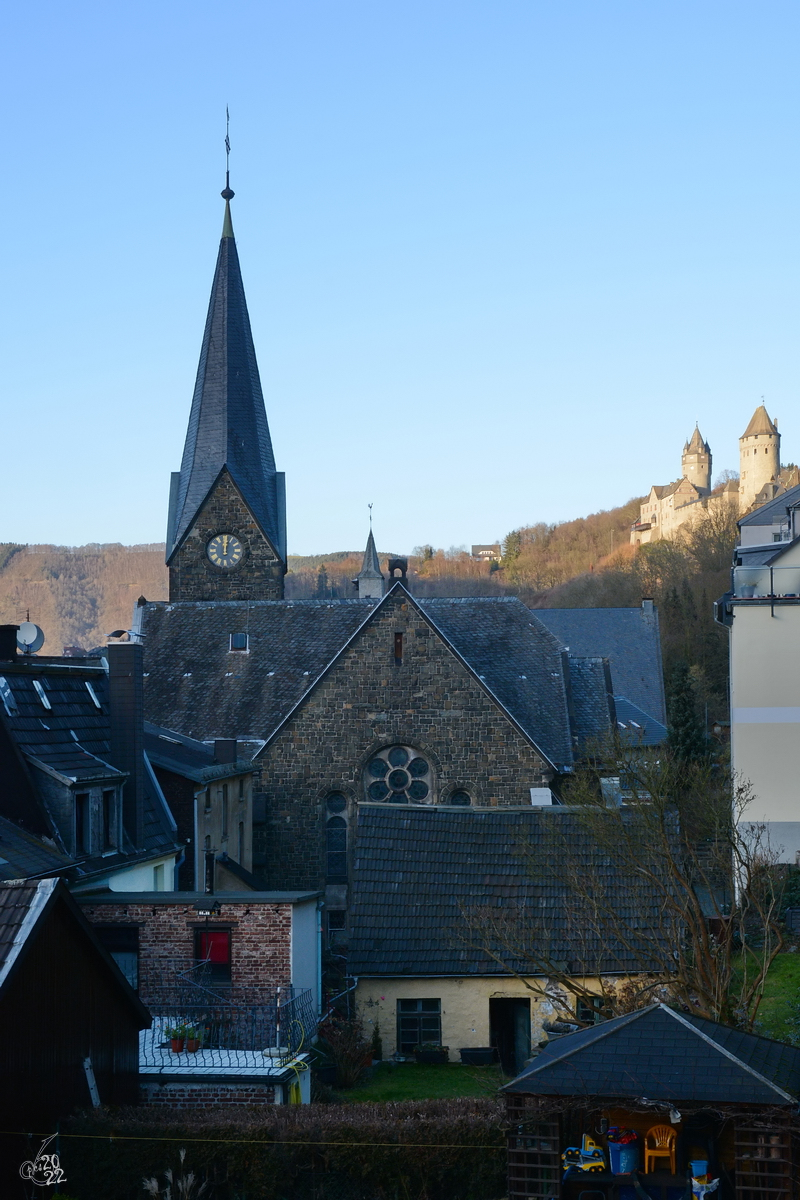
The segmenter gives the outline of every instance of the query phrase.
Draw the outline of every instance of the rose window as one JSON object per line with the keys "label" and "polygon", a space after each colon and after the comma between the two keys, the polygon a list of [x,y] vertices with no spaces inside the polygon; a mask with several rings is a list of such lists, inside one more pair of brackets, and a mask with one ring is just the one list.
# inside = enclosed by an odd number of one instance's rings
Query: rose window
{"label": "rose window", "polygon": [[414,748],[402,746],[392,746],[378,752],[368,763],[365,774],[366,799],[377,802],[400,803],[433,803],[433,782],[430,764]]}

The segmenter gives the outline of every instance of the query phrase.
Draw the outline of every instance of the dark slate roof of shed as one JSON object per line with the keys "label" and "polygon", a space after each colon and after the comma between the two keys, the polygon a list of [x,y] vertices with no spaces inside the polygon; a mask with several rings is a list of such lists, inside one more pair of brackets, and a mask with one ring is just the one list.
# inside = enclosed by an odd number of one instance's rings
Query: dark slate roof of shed
{"label": "dark slate roof of shed", "polygon": [[167,562],[190,528],[205,498],[226,467],[249,509],[279,557],[286,558],[275,464],[236,245],[231,232],[223,232],[214,276],[177,491],[172,528],[168,531]]}
{"label": "dark slate roof of shed", "polygon": [[[149,719],[195,738],[237,736],[268,740],[376,609],[377,601],[343,600],[326,602],[302,601],[151,603],[143,607],[146,665],[144,698]],[[414,603],[545,756],[557,767],[572,764],[573,754],[564,672],[564,657],[557,640],[529,609],[514,598],[422,599],[411,597]],[[246,654],[229,652],[229,634],[247,631],[250,651]],[[380,603],[388,603],[391,592]]]}
{"label": "dark slate roof of shed", "polygon": [[508,1092],[547,1095],[647,1098],[677,1104],[684,1102],[771,1105],[795,1104],[800,1092],[800,1049],[750,1034],[658,1004],[554,1040],[517,1079],[502,1089]]}
{"label": "dark slate roof of shed", "polygon": [[[634,950],[637,939],[658,936],[661,914],[660,898],[637,881],[627,880],[595,843],[574,810],[560,806],[505,809],[404,806],[360,804],[353,868],[349,969],[354,976],[502,975],[502,967],[478,944],[467,944],[468,924],[464,914],[470,910],[519,920],[536,946],[540,968],[544,957],[572,972],[643,970],[644,941]],[[570,888],[561,866],[565,839],[588,871],[593,868],[618,921],[624,923],[628,946],[615,945],[608,935],[599,941],[581,927],[580,902]],[[508,962],[509,969],[534,974],[530,961]]]}
{"label": "dark slate roof of shed", "polygon": [[654,608],[651,614],[640,608],[587,608],[583,609],[536,609],[535,614],[572,654],[581,657],[606,657],[610,662],[614,692],[623,695],[662,723],[666,721],[666,712],[658,614]]}

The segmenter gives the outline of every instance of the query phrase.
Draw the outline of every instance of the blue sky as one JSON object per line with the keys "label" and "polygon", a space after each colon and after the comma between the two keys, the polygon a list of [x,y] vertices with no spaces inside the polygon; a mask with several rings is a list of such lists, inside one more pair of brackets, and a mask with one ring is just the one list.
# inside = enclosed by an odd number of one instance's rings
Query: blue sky
{"label": "blue sky", "polygon": [[490,541],[525,523],[562,520],[612,506],[678,476],[680,450],[696,419],[713,449],[715,471],[738,466],[737,440],[762,394],[781,424],[784,460],[800,461],[798,395],[798,6],[792,3],[505,0],[290,0],[118,4],[46,1],[5,10],[2,91],[6,167],[1,199],[6,242],[1,324],[5,427],[15,451],[5,456],[2,540],[63,543],[163,541],[169,472],[179,466],[222,216],[224,109],[230,104],[235,226],[278,466],[287,472],[290,552],[317,553],[363,545],[372,500],[378,541],[387,550]]}

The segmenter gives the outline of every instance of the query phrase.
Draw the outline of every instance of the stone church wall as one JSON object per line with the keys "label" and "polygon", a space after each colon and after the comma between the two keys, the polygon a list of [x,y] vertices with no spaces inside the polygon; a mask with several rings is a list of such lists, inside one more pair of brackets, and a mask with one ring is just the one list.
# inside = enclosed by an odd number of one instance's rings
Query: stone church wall
{"label": "stone church wall", "polygon": [[[530,804],[529,788],[548,785],[553,772],[414,607],[399,597],[385,606],[357,637],[260,756],[261,778],[255,786],[263,798],[267,823],[254,831],[256,858],[270,888],[317,888],[324,878],[325,797],[334,790],[347,796],[351,831],[356,801],[365,799],[363,770],[376,751],[395,743],[413,747],[433,765],[434,787],[430,800],[444,803],[455,788],[468,790],[474,804],[485,806]],[[402,663],[395,664],[395,634],[402,634]]]}

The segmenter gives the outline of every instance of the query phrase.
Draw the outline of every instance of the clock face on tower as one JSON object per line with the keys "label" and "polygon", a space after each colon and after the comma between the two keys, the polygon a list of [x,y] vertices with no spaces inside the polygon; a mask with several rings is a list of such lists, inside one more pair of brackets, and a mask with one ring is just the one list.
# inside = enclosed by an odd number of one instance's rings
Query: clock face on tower
{"label": "clock face on tower", "polygon": [[223,570],[228,570],[236,566],[241,560],[243,553],[243,546],[239,539],[234,535],[226,533],[221,533],[212,538],[207,544],[206,551],[209,560],[216,567]]}

